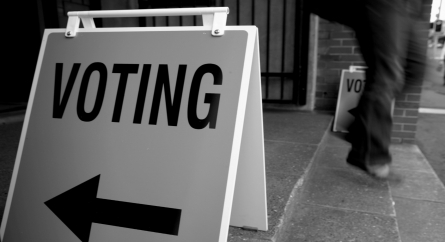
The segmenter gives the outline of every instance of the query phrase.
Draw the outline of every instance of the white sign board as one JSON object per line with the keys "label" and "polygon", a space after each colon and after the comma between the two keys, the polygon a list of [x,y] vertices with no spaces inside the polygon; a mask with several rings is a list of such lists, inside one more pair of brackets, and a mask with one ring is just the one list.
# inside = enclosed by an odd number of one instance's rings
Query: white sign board
{"label": "white sign board", "polygon": [[126,241],[192,241],[196,242],[227,241],[228,225],[254,227],[267,231],[267,218],[259,61],[257,28],[253,26],[226,27],[224,36],[214,37],[208,27],[128,28],[79,29],[75,37],[66,39],[64,29],[46,30],[43,39],[1,229],[2,242],[43,241],[47,242]]}
{"label": "white sign board", "polygon": [[[342,70],[338,97],[333,127],[333,132],[342,132],[347,133],[349,127],[355,119],[355,118],[349,111],[354,108],[358,105],[360,98],[364,90],[366,81],[365,71],[362,71],[367,67],[355,66],[351,66],[349,70]],[[393,99],[391,106],[391,114],[393,113],[395,105],[395,100]]]}
{"label": "white sign board", "polygon": [[338,97],[333,127],[333,132],[347,132],[347,129],[354,120],[355,119],[353,115],[348,111],[356,107],[363,92],[366,80],[365,79],[365,72],[362,70],[357,70],[357,67],[352,66],[349,70],[342,70]]}

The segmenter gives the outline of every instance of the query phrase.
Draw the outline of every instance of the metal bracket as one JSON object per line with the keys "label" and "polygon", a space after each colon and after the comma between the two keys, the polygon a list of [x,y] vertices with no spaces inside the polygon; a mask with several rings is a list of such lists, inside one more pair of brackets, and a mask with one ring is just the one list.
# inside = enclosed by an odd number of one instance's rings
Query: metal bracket
{"label": "metal bracket", "polygon": [[71,38],[71,37],[75,37],[77,33],[79,26],[80,22],[80,18],[76,16],[71,17],[71,15],[68,19],[67,27],[65,32],[65,36]]}
{"label": "metal bracket", "polygon": [[349,71],[351,72],[364,71],[368,68],[365,66],[350,66]]}
{"label": "metal bracket", "polygon": [[82,16],[81,20],[84,27],[85,28],[96,28],[94,21],[94,19],[93,18],[83,17]]}
{"label": "metal bracket", "polygon": [[225,31],[226,22],[228,13],[218,12],[216,12],[212,14],[204,14],[202,15],[203,19],[203,25],[206,26],[211,26],[212,31],[211,32],[212,36],[223,36]]}
{"label": "metal bracket", "polygon": [[76,36],[78,31],[81,19],[84,28],[96,28],[93,18],[129,17],[139,17],[162,16],[175,16],[198,15],[202,15],[203,19],[203,25],[210,28],[212,36],[220,36],[224,35],[227,18],[229,11],[229,7],[215,7],[213,8],[190,8],[168,9],[158,9],[136,10],[115,10],[93,11],[68,12],[68,24],[65,32],[65,36],[71,38]]}

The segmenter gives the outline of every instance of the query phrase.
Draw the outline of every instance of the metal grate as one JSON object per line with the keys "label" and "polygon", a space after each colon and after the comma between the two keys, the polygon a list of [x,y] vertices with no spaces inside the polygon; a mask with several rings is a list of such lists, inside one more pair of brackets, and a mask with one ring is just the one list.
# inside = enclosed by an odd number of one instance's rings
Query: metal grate
{"label": "metal grate", "polygon": [[[302,11],[303,0],[187,0],[173,0],[167,1],[145,0],[139,0],[139,9],[154,8],[172,8],[214,6],[228,6],[230,10],[227,25],[256,25],[259,29],[261,70],[263,97],[263,102],[274,103],[291,103],[303,106],[306,102],[307,65],[309,26],[309,14]],[[139,19],[140,26],[188,26],[203,25],[200,17],[184,16],[186,17],[152,17]]]}
{"label": "metal grate", "polygon": [[[274,103],[291,103],[303,106],[306,102],[307,68],[309,30],[309,13],[303,12],[303,0],[162,0],[137,0],[139,9],[160,8],[169,8],[227,6],[231,9],[227,21],[227,25],[256,25],[259,29],[260,54],[263,98],[263,102]],[[139,26],[197,26],[202,25],[202,18],[195,16],[172,16],[168,17],[139,17]],[[101,0],[56,0],[60,12],[72,11],[101,9]],[[59,20],[60,26],[66,26],[67,16],[59,14]],[[96,19],[96,26],[102,27],[102,19]]]}

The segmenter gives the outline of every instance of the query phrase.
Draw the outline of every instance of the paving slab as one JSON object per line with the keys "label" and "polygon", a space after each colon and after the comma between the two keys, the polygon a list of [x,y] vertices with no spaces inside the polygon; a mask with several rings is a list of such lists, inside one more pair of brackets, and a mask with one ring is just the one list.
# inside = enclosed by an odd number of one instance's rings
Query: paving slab
{"label": "paving slab", "polygon": [[263,112],[264,128],[264,139],[270,141],[283,141],[295,143],[314,144],[319,144],[332,119],[332,114],[328,114],[307,112],[298,112],[290,110],[280,110],[268,109]]}
{"label": "paving slab", "polygon": [[390,150],[393,158],[392,167],[398,170],[406,170],[424,172],[434,173],[434,172],[430,165],[428,161],[416,145],[410,145],[406,144],[402,145],[396,145],[392,145]]}
{"label": "paving slab", "polygon": [[285,142],[265,141],[265,151],[266,167],[266,171],[271,172],[292,174],[294,175],[301,176],[312,159],[313,158],[318,147],[318,145],[310,144],[305,144]]}
{"label": "paving slab", "polygon": [[400,169],[401,170],[394,169],[394,172],[398,174],[401,178],[402,182],[395,184],[389,183],[393,197],[399,197],[415,199],[432,201],[443,202],[445,203],[445,189],[443,185],[434,173],[411,171]]}
{"label": "paving slab", "polygon": [[355,168],[349,166],[346,162],[346,158],[349,152],[350,148],[349,146],[328,146],[328,145],[323,147],[320,151],[320,155],[319,156],[316,160],[314,164],[315,166],[319,166],[327,168],[340,168],[350,170],[355,170]]}
{"label": "paving slab", "polygon": [[[442,183],[445,184],[445,144],[445,131],[444,127],[445,121],[445,115],[430,114],[420,113],[419,116],[416,135],[416,142],[427,158],[432,167],[435,171]],[[445,109],[445,103],[442,103],[443,107]]]}
{"label": "paving slab", "polygon": [[439,179],[437,175],[431,167],[428,161],[420,150],[417,145],[393,145],[392,148],[393,154],[393,170],[400,178],[402,182],[396,184],[389,182],[392,194],[395,197],[399,197],[432,201],[445,202],[445,187]]}
{"label": "paving slab", "polygon": [[395,215],[393,204],[389,191],[388,184],[384,181],[376,180],[361,172],[353,170],[337,169],[333,169],[321,167],[316,167],[310,174],[303,192],[302,198],[301,202],[312,204],[358,211],[387,215]]}
{"label": "paving slab", "polygon": [[396,221],[394,217],[376,214],[321,206],[312,204],[300,203],[296,207],[292,218],[284,233],[282,242],[308,242],[327,241],[325,242],[338,241],[375,242],[375,241],[396,242],[400,241],[398,234]]}
{"label": "paving slab", "polygon": [[445,203],[432,202],[395,197],[394,199],[400,236],[402,242],[443,242],[445,237]]}
{"label": "paving slab", "polygon": [[[349,145],[335,146],[331,146],[329,142],[333,140],[326,139],[325,144],[321,149],[315,160],[305,188],[302,197],[306,203],[322,205],[332,207],[348,209],[388,215],[395,215],[392,201],[387,182],[375,179],[360,170],[346,164],[346,158],[350,149]],[[326,137],[336,137],[332,133],[328,133]]]}

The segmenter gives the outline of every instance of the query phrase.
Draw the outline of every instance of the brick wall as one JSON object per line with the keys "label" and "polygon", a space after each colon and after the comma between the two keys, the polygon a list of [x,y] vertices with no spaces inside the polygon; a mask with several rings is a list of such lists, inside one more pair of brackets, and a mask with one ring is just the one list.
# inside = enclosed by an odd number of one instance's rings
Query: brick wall
{"label": "brick wall", "polygon": [[393,129],[391,138],[393,143],[415,143],[415,136],[417,128],[418,110],[420,102],[421,96],[421,86],[408,86],[396,99],[394,112],[393,113]]}
{"label": "brick wall", "polygon": [[355,38],[355,33],[348,27],[321,19],[319,21],[318,50],[318,56],[317,77],[315,95],[315,110],[335,110],[337,101],[340,78],[342,69],[348,69],[352,65],[365,65]]}
{"label": "brick wall", "polygon": [[[348,27],[321,19],[319,21],[318,44],[318,60],[315,94],[315,103],[314,108],[317,110],[335,110],[337,101],[341,70],[347,69],[352,65],[365,66],[362,56],[355,37],[355,33]],[[393,122],[392,143],[415,143],[415,134],[417,129],[418,109],[420,104],[421,94],[421,86],[410,86],[405,88],[401,95],[396,98],[395,107],[393,115]],[[432,0],[424,0],[425,38],[426,41],[428,21],[429,23]]]}

